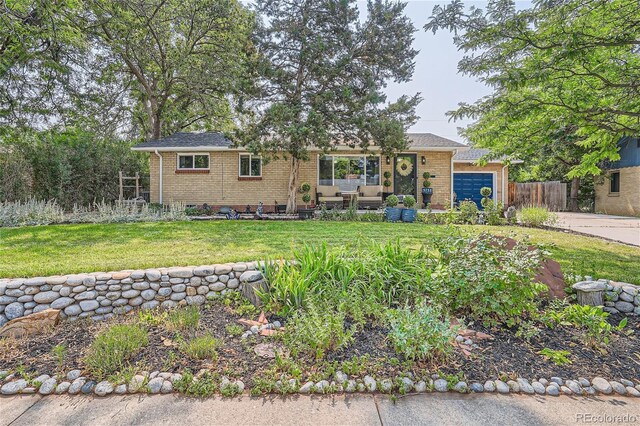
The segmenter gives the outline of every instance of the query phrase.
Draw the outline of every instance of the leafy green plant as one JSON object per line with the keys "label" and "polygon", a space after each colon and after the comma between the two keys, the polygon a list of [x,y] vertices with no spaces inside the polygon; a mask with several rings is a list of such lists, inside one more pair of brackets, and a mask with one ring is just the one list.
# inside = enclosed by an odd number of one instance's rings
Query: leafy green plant
{"label": "leafy green plant", "polygon": [[525,226],[535,227],[552,226],[557,222],[557,215],[551,212],[545,207],[530,206],[528,207],[523,207],[518,213],[518,218],[521,224]]}
{"label": "leafy green plant", "polygon": [[618,325],[614,327],[606,320],[610,315],[601,308],[603,307],[573,304],[549,309],[545,313],[543,318],[549,327],[553,327],[557,325],[570,326],[576,326],[582,328],[585,332],[584,336],[587,344],[595,345],[600,344],[608,344],[611,333],[615,330],[621,330],[627,325],[627,318],[622,319]]}
{"label": "leafy green plant", "polygon": [[413,208],[416,204],[416,199],[412,195],[408,195],[403,198],[403,203],[404,207],[409,209]]}
{"label": "leafy green plant", "polygon": [[119,325],[114,325],[97,335],[89,347],[88,352],[84,360],[89,370],[96,378],[101,379],[115,373],[128,366],[128,361],[145,346],[148,344],[148,333],[144,328],[137,324],[121,324]]}
{"label": "leafy green plant", "polygon": [[457,218],[460,223],[471,224],[477,224],[479,211],[477,206],[474,201],[465,200],[460,202],[459,207],[460,212]]}
{"label": "leafy green plant", "polygon": [[385,201],[385,205],[388,207],[395,207],[398,205],[399,201],[398,197],[394,194],[392,194],[388,196]]}
{"label": "leafy green plant", "polygon": [[485,222],[487,225],[496,226],[503,225],[507,220],[503,217],[504,205],[502,202],[495,202],[489,198],[489,201],[484,204],[484,212]]}
{"label": "leafy green plant", "polygon": [[138,312],[138,318],[139,322],[147,326],[155,327],[159,326],[165,322],[167,317],[167,312],[158,310],[142,310]]}
{"label": "leafy green plant", "polygon": [[370,211],[362,213],[358,217],[359,221],[364,222],[383,222],[384,220],[384,215],[383,213],[373,212],[368,212]]}
{"label": "leafy green plant", "polygon": [[336,350],[346,346],[352,341],[355,330],[353,326],[349,329],[345,329],[345,314],[337,311],[332,307],[315,302],[309,302],[304,312],[295,313],[287,325],[286,331],[283,337],[284,343],[294,356],[301,353],[312,356],[319,360],[323,358],[328,352]]}
{"label": "leafy green plant", "polygon": [[413,360],[445,360],[453,349],[452,342],[455,338],[456,332],[451,326],[448,320],[442,320],[439,312],[425,303],[412,308],[406,305],[403,309],[389,310],[388,315],[390,327],[389,337],[397,352],[401,353],[407,358]]}
{"label": "leafy green plant", "polygon": [[519,242],[510,249],[506,248],[507,240],[486,234],[482,234],[476,237],[448,238],[433,242],[441,260],[435,266],[431,277],[428,293],[431,300],[452,313],[466,316],[472,319],[481,321],[486,325],[505,323],[509,326],[514,326],[537,315],[541,292],[548,290],[545,285],[534,282],[543,254],[540,249],[530,250],[527,242]]}
{"label": "leafy green plant", "polygon": [[302,200],[305,204],[305,208],[307,208],[308,204],[311,200],[311,196],[309,193],[311,189],[311,185],[309,183],[305,182],[303,183],[302,183],[299,190],[302,195]]}
{"label": "leafy green plant", "polygon": [[227,334],[234,337],[241,336],[244,332],[244,328],[241,326],[237,324],[228,324],[225,326],[225,330]]}
{"label": "leafy green plant", "polygon": [[58,370],[63,370],[65,366],[65,361],[67,353],[67,346],[63,344],[59,344],[52,347],[51,351],[51,355],[52,355],[56,363]]}
{"label": "leafy green plant", "polygon": [[431,185],[430,178],[431,176],[429,172],[424,172],[422,176],[423,178],[423,187],[425,188],[429,188]]}
{"label": "leafy green plant", "polygon": [[173,383],[174,387],[177,391],[187,395],[199,397],[207,397],[213,395],[218,389],[216,376],[207,371],[200,375],[196,378],[191,372],[187,370],[183,374],[182,378]]}
{"label": "leafy green plant", "polygon": [[210,334],[205,334],[205,335],[192,338],[186,341],[180,342],[179,347],[180,351],[192,358],[197,359],[207,359],[216,360],[218,357],[217,349],[218,345],[218,341]]}
{"label": "leafy green plant", "polygon": [[561,366],[567,364],[571,364],[571,360],[568,357],[570,356],[570,352],[565,350],[554,350],[549,348],[545,348],[537,352],[541,355],[555,364]]}
{"label": "leafy green plant", "polygon": [[169,311],[166,316],[164,323],[165,328],[170,331],[183,331],[194,330],[198,327],[200,318],[200,312],[198,306],[190,306],[185,308],[180,308]]}
{"label": "leafy green plant", "polygon": [[390,179],[391,177],[391,172],[387,171],[386,170],[383,174],[384,178],[383,185],[386,190],[392,186],[392,183]]}

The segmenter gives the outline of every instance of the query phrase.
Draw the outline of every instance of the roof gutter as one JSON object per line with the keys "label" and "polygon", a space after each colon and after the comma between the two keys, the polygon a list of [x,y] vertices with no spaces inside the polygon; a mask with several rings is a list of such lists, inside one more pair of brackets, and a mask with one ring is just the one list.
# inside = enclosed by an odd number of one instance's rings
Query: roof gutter
{"label": "roof gutter", "polygon": [[505,170],[508,166],[509,165],[504,165],[501,170],[501,182],[502,189],[501,191],[503,207],[507,205],[507,198],[505,192]]}
{"label": "roof gutter", "polygon": [[156,149],[154,153],[159,159],[159,204],[163,205],[163,156],[159,153],[157,149]]}
{"label": "roof gutter", "polygon": [[453,188],[454,184],[454,159],[453,161],[454,156],[458,153],[458,149],[454,150],[451,157],[450,166],[450,208],[453,209],[454,207],[454,192]]}

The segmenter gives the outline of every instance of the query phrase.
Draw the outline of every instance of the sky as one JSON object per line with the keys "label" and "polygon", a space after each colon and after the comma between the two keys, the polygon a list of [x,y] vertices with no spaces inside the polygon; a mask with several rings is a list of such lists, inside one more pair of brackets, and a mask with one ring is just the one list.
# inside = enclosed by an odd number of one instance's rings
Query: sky
{"label": "sky", "polygon": [[[470,77],[459,74],[456,67],[463,55],[452,42],[452,34],[446,31],[438,31],[435,35],[431,32],[426,32],[423,28],[427,22],[435,5],[450,3],[445,1],[423,1],[408,1],[405,13],[419,30],[415,33],[414,48],[420,51],[416,58],[416,65],[412,81],[408,83],[389,85],[386,92],[391,101],[404,94],[411,95],[419,91],[423,99],[417,109],[417,115],[421,117],[418,122],[408,130],[412,132],[429,132],[455,141],[466,142],[458,135],[457,128],[466,126],[470,121],[450,121],[445,113],[456,108],[459,102],[472,102],[491,92],[490,88]],[[486,5],[485,1],[468,1],[469,5],[481,7]],[[359,8],[366,10],[366,2],[359,2]]]}

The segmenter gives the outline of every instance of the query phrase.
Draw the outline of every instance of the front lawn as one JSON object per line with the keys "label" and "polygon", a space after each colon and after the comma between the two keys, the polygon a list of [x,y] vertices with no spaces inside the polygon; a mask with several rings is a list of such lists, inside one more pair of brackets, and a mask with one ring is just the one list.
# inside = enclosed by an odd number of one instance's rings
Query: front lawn
{"label": "front lawn", "polygon": [[461,226],[449,227],[440,225],[310,221],[304,222],[215,221],[197,222],[193,221],[94,225],[90,224],[49,226],[0,229],[0,277],[21,277],[167,266],[192,265],[255,260],[267,258],[291,258],[293,249],[305,243],[325,243],[330,246],[339,246],[359,238],[381,241],[398,238],[413,248],[450,234],[460,232],[480,233],[484,231],[499,235],[530,236],[532,242],[547,245],[554,259],[558,260],[566,271],[640,284],[640,249],[592,238],[553,231],[516,227]]}

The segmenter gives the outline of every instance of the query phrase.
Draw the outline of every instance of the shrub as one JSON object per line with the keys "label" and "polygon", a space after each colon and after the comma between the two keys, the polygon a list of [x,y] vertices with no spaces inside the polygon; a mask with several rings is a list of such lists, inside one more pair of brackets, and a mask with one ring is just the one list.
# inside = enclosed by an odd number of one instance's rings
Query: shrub
{"label": "shrub", "polygon": [[533,282],[542,258],[540,250],[529,250],[528,244],[519,242],[510,250],[506,249],[506,240],[485,234],[470,238],[457,238],[451,237],[433,242],[441,260],[435,267],[430,282],[429,295],[434,302],[456,314],[464,315],[472,319],[481,321],[487,325],[503,323],[513,327],[537,313],[540,293],[548,289],[542,284]]}
{"label": "shrub", "polygon": [[505,224],[505,219],[503,216],[504,204],[501,202],[495,202],[489,199],[490,200],[483,205],[484,209],[485,222],[487,225],[496,226]]}
{"label": "shrub", "polygon": [[462,201],[459,205],[459,210],[460,212],[456,219],[461,223],[472,224],[477,224],[478,220],[479,209],[474,201]]}
{"label": "shrub", "polygon": [[64,222],[64,213],[61,207],[55,201],[40,201],[33,199],[27,201],[7,202],[0,202],[0,227],[11,227],[35,225],[46,225]]}
{"label": "shrub", "polygon": [[364,222],[383,222],[384,220],[384,215],[383,213],[375,212],[365,212],[359,215],[359,221]]}
{"label": "shrub", "polygon": [[328,352],[337,350],[346,346],[352,341],[355,330],[353,326],[349,329],[345,329],[345,314],[327,305],[322,305],[318,302],[309,302],[304,312],[296,312],[288,323],[284,337],[284,343],[294,356],[301,353],[313,356],[317,359],[322,359]]}
{"label": "shrub", "polygon": [[216,360],[218,356],[217,350],[218,344],[217,340],[210,334],[205,334],[205,335],[193,338],[187,341],[183,341],[178,345],[181,352],[190,357],[196,359],[207,359]]}
{"label": "shrub", "polygon": [[[601,343],[608,344],[610,335],[615,328],[607,321],[609,314],[603,311],[602,307],[598,307],[583,305],[572,304],[561,307],[553,307],[545,313],[544,318],[548,326],[553,327],[557,325],[574,326],[582,328],[585,332],[585,339],[587,344],[595,345]],[[626,326],[627,322],[626,317],[618,325],[615,329],[621,330]]]}
{"label": "shrub", "polygon": [[170,331],[181,331],[194,330],[199,326],[200,312],[197,306],[190,306],[186,308],[179,308],[168,312],[165,321],[165,328]]}
{"label": "shrub", "polygon": [[399,201],[398,197],[394,194],[392,194],[387,197],[385,201],[385,205],[388,207],[395,207],[398,205]]}
{"label": "shrub", "polygon": [[89,347],[87,356],[85,358],[85,363],[90,372],[98,379],[114,374],[126,367],[131,357],[141,350],[148,342],[148,333],[142,326],[135,324],[122,324],[112,326],[99,334],[96,337]]}
{"label": "shrub", "polygon": [[389,337],[397,352],[403,354],[407,359],[416,360],[443,360],[450,354],[453,348],[452,343],[457,333],[451,327],[448,320],[442,320],[438,311],[429,306],[422,304],[412,308],[406,305],[403,309],[389,310],[388,316],[391,329],[389,333]]}
{"label": "shrub", "polygon": [[241,326],[237,324],[226,324],[225,329],[226,333],[234,337],[241,336],[244,332],[244,328]]}
{"label": "shrub", "polygon": [[409,195],[408,195],[403,198],[403,204],[405,208],[409,209],[413,208],[416,204],[416,200],[413,196]]}
{"label": "shrub", "polygon": [[545,207],[539,207],[531,206],[529,207],[523,207],[520,211],[518,215],[519,220],[522,225],[532,227],[553,226],[557,221],[557,215],[551,212]]}

